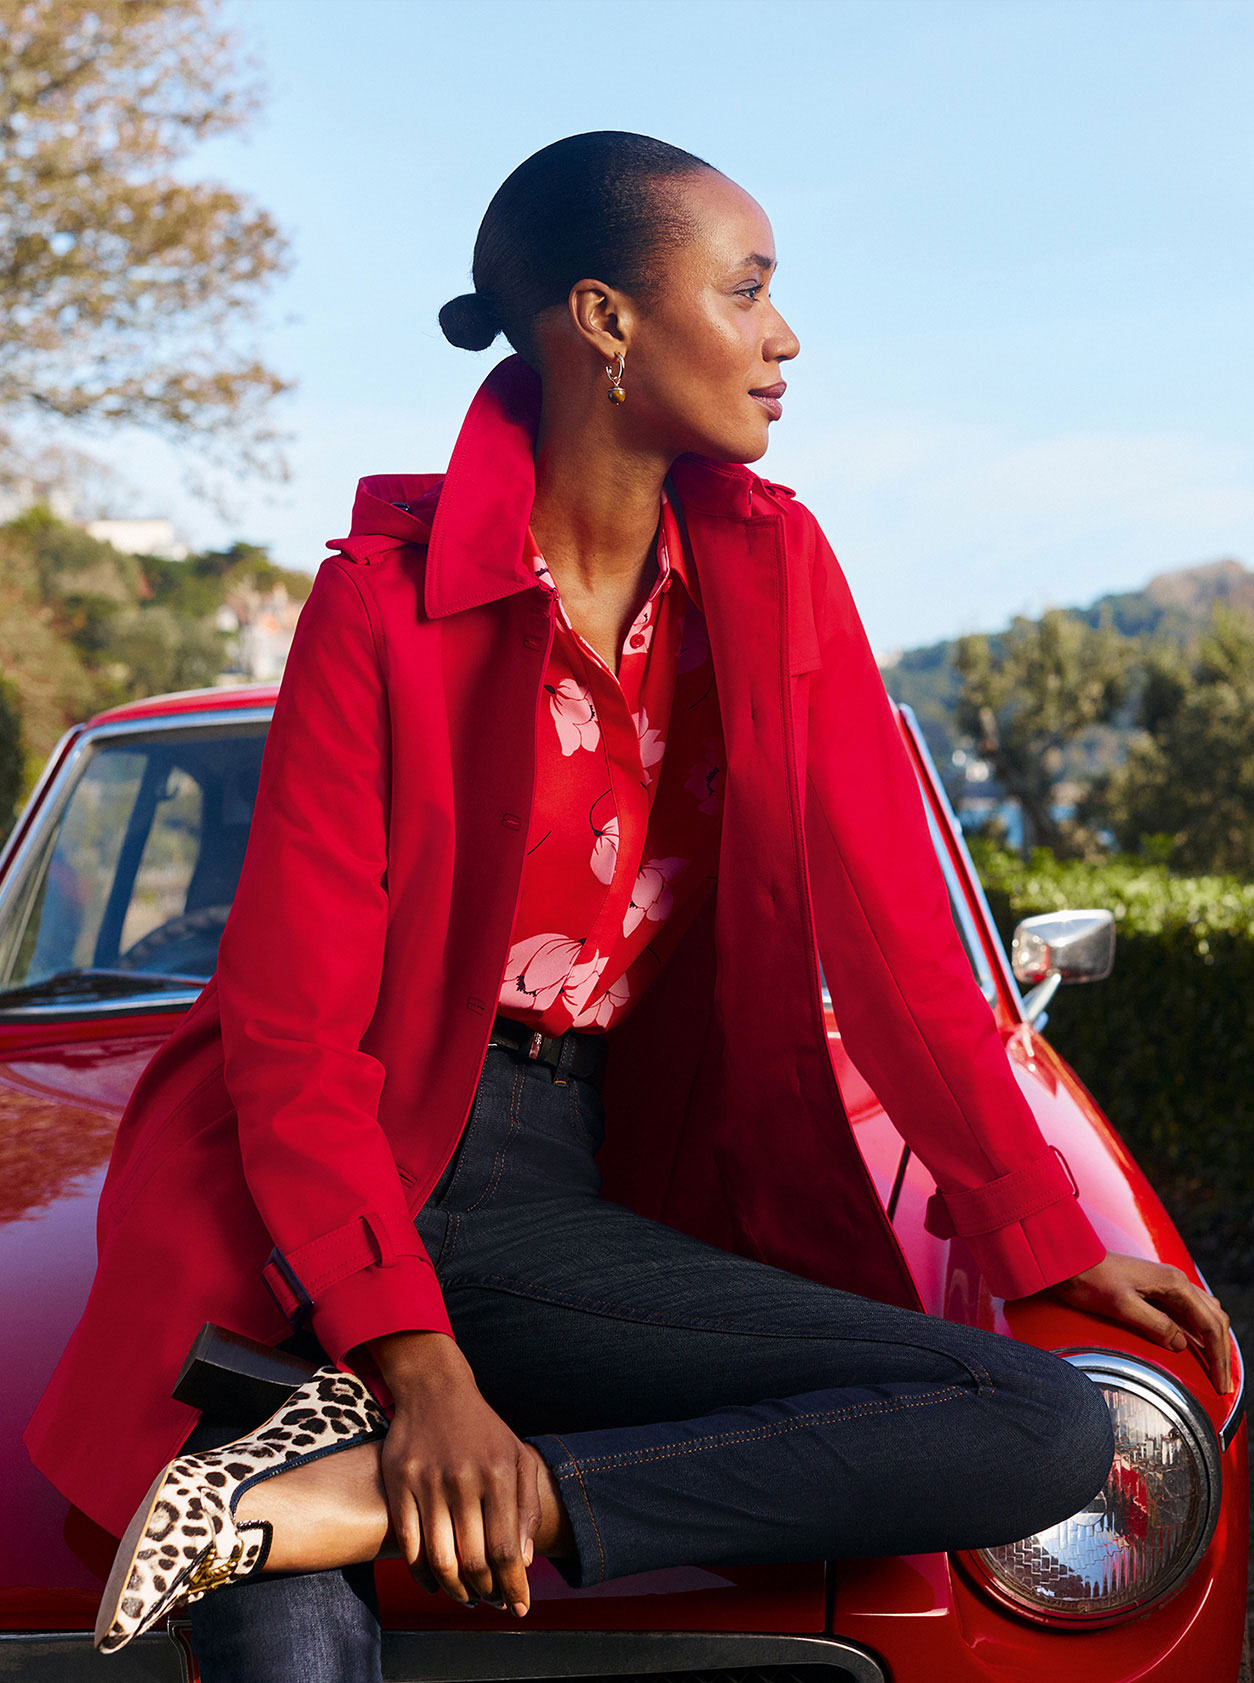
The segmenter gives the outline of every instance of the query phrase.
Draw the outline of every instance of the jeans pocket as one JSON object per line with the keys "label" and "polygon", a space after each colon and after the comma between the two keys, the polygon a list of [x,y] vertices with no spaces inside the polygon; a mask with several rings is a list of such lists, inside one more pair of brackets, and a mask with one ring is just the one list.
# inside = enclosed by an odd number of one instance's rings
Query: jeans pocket
{"label": "jeans pocket", "polygon": [[441,1264],[449,1247],[449,1240],[460,1218],[434,1206],[430,1202],[418,1211],[414,1219],[414,1225],[420,1240],[427,1252],[433,1269],[439,1278]]}
{"label": "jeans pocket", "polygon": [[600,1092],[592,1083],[581,1079],[570,1079],[567,1085],[567,1101],[569,1120],[576,1135],[595,1154],[605,1142],[605,1114]]}
{"label": "jeans pocket", "polygon": [[428,1206],[437,1209],[469,1210],[490,1199],[499,1183],[505,1151],[518,1126],[523,1072],[508,1052],[490,1045],[469,1117],[451,1158],[428,1200]]}

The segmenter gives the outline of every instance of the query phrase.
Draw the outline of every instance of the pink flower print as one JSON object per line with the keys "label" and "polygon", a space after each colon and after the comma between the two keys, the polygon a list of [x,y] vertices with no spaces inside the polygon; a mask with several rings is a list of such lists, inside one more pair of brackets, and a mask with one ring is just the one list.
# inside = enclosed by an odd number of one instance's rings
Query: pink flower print
{"label": "pink flower print", "polygon": [[563,1003],[574,1019],[587,1008],[589,999],[595,990],[608,961],[608,955],[594,955],[589,959],[580,961],[572,965],[562,989]]}
{"label": "pink flower print", "polygon": [[654,630],[652,607],[652,602],[646,604],[631,626],[623,651],[624,658],[632,656],[644,656],[650,647]]}
{"label": "pink flower print", "polygon": [[573,1018],[572,1028],[607,1027],[616,1012],[626,1004],[629,996],[629,986],[625,975],[611,984],[597,1001],[583,1010]]}
{"label": "pink flower print", "polygon": [[685,858],[652,859],[640,868],[629,905],[624,917],[623,930],[624,936],[629,936],[645,918],[654,922],[663,922],[673,910],[673,894],[669,883],[688,862]]}
{"label": "pink flower print", "polygon": [[647,786],[652,780],[648,769],[663,759],[665,749],[665,742],[658,730],[649,727],[646,709],[642,708],[639,713],[633,715],[638,735],[641,760]]}
{"label": "pink flower print", "polygon": [[590,689],[573,678],[565,678],[555,688],[546,684],[550,697],[550,705],[563,755],[569,757],[582,748],[592,750],[596,748],[600,739],[600,730]]}
{"label": "pink flower print", "polygon": [[697,608],[693,607],[685,614],[678,660],[678,672],[683,673],[695,669],[710,658],[710,649],[707,624],[704,616]]}
{"label": "pink flower print", "polygon": [[608,886],[612,881],[617,862],[619,842],[619,819],[616,815],[609,818],[602,829],[597,834],[591,857],[591,870],[598,881]]}
{"label": "pink flower print", "polygon": [[540,933],[513,944],[508,957],[500,1000],[502,1004],[512,1003],[540,1011],[548,1010],[562,992],[579,959],[583,943],[558,933]]}
{"label": "pink flower print", "polygon": [[718,744],[709,741],[706,745],[701,757],[694,765],[685,781],[685,787],[698,802],[698,810],[704,814],[711,815],[717,813],[721,807],[723,770],[722,755],[717,752]]}
{"label": "pink flower print", "polygon": [[569,618],[560,597],[556,583],[546,562],[541,554],[535,553],[532,558],[534,572],[539,583],[556,599],[557,613],[561,622],[567,629],[571,629]]}

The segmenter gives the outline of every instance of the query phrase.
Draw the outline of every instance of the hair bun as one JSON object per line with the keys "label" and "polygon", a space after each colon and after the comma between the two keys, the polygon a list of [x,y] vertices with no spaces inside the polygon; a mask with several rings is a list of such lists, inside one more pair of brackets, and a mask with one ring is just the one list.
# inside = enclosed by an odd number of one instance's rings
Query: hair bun
{"label": "hair bun", "polygon": [[472,351],[478,351],[488,348],[501,330],[501,325],[479,292],[457,296],[445,304],[439,312],[438,321],[447,340],[455,346]]}

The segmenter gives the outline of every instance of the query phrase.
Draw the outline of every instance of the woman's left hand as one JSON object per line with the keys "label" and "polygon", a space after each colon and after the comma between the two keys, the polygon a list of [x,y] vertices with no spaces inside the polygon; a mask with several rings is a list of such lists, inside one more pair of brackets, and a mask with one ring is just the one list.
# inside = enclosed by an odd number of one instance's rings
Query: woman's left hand
{"label": "woman's left hand", "polygon": [[1181,1353],[1190,1343],[1201,1348],[1216,1390],[1227,1395],[1232,1389],[1230,1320],[1217,1299],[1196,1287],[1178,1267],[1109,1252],[1100,1263],[1050,1289],[1053,1295],[1070,1306],[1129,1325],[1167,1349]]}

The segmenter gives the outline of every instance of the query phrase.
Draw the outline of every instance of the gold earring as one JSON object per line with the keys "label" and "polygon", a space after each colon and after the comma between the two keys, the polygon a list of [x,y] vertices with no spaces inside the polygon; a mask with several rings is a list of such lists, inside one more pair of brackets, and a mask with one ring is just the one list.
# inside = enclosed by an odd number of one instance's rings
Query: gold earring
{"label": "gold earring", "polygon": [[623,379],[625,368],[625,356],[621,352],[617,354],[617,370],[612,363],[606,363],[605,370],[610,382],[607,395],[610,402],[616,404],[621,404],[626,401],[626,393],[623,387]]}

